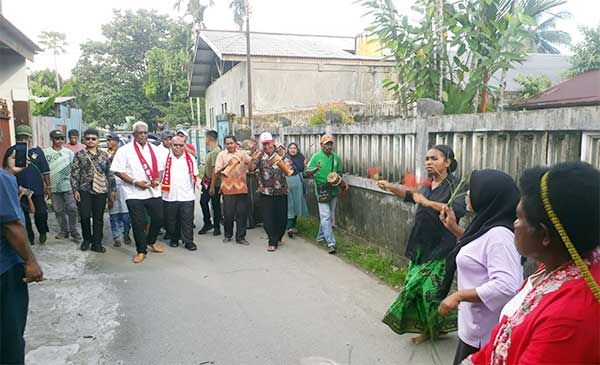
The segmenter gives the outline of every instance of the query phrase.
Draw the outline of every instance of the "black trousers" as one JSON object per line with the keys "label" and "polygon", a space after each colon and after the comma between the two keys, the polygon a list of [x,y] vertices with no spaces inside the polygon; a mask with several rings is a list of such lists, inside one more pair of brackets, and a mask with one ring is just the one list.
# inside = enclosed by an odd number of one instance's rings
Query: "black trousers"
{"label": "black trousers", "polygon": [[[161,198],[150,198],[148,199],[132,199],[126,200],[127,204],[135,242],[138,254],[139,253],[147,254],[147,245],[155,243],[158,235],[163,224],[163,202]],[[151,222],[149,231],[146,234],[146,225],[148,222],[148,215],[150,218],[150,222]]]}
{"label": "black trousers", "polygon": [[24,266],[21,264],[17,264],[0,276],[0,364],[23,364],[25,359],[25,341],[23,337],[26,325],[29,297],[27,284],[23,283],[24,271]]}
{"label": "black trousers", "polygon": [[80,201],[78,204],[81,221],[82,233],[83,239],[92,243],[92,245],[102,245],[103,232],[104,214],[108,194],[97,194],[85,191],[80,191]]}
{"label": "black trousers", "polygon": [[224,221],[224,236],[227,238],[233,238],[233,230],[234,220],[236,223],[236,233],[235,237],[237,241],[245,239],[246,233],[246,229],[247,217],[249,205],[248,194],[237,194],[233,195],[223,195]]}
{"label": "black trousers", "polygon": [[[210,225],[214,223],[215,228],[220,228],[221,216],[222,216],[220,200],[221,196],[220,192],[219,187],[215,187],[215,194],[211,197],[209,193],[209,189],[202,186],[202,192],[200,200],[200,205],[202,210],[203,216],[204,225]],[[211,222],[211,214],[209,204],[212,205],[213,212],[214,216]]]}
{"label": "black trousers", "polygon": [[250,173],[247,177],[247,185],[249,193],[249,198],[250,200],[248,214],[248,227],[253,228],[257,225],[262,223],[263,221],[260,208],[260,195],[257,191],[258,187],[258,183],[255,175]]}
{"label": "black trousers", "polygon": [[163,201],[165,216],[165,225],[170,238],[171,242],[177,242],[181,239],[184,244],[193,243],[193,239],[194,209],[195,201],[173,202]]}
{"label": "black trousers", "polygon": [[275,196],[260,194],[260,199],[262,207],[261,210],[264,223],[264,228],[268,236],[269,245],[277,247],[284,235],[287,227],[287,216],[288,204],[287,195],[281,195]]}
{"label": "black trousers", "polygon": [[465,343],[461,340],[459,338],[459,341],[455,355],[455,357],[453,363],[454,365],[458,365],[470,355],[475,353],[479,351],[479,348],[473,347]]}
{"label": "black trousers", "polygon": [[[48,212],[46,203],[43,195],[33,194],[32,199],[36,212],[34,214],[34,219],[35,225],[39,234],[41,234],[49,232],[48,223]],[[25,224],[28,236],[30,242],[34,242],[34,236],[33,227],[30,215],[29,208],[29,203],[27,197],[22,197],[20,202],[25,218]]]}

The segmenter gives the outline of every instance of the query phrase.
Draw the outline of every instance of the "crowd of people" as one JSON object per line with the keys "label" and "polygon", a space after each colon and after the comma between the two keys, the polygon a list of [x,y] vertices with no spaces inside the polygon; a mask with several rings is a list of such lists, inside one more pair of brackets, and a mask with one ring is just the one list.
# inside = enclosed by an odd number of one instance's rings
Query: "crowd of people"
{"label": "crowd of people", "polygon": [[[454,199],[461,180],[454,175],[458,165],[451,147],[437,144],[424,156],[428,182],[417,189],[380,180],[379,187],[418,207],[405,255],[410,260],[404,286],[382,320],[397,334],[416,333],[415,345],[457,330],[459,339],[453,364],[600,364],[600,171],[583,162],[565,162],[548,168],[536,167],[524,171],[518,184],[505,172],[489,169],[473,171],[468,177],[468,190],[463,198]],[[26,167],[16,167],[14,146],[7,150],[0,173],[0,223],[3,229],[0,238],[0,363],[19,363],[24,358],[24,334],[28,297],[26,283],[42,280],[43,274],[29,246],[36,243],[30,214],[34,219],[40,245],[48,240],[48,197],[60,229],[55,239],[76,241],[81,249],[104,253],[103,228],[105,208],[109,211],[113,246],[135,244],[134,264],[144,262],[148,251],[165,252],[157,240],[163,227],[169,246],[195,251],[194,218],[196,194],[198,190],[204,222],[197,235],[223,235],[223,242],[249,245],[247,229],[262,221],[267,237],[267,251],[276,252],[286,234],[292,239],[297,233],[297,218],[308,214],[304,178],[312,178],[320,222],[316,240],[326,245],[330,254],[336,254],[336,240],[333,229],[334,215],[339,195],[350,187],[342,179],[342,160],[334,151],[335,138],[328,133],[320,137],[321,150],[307,160],[295,142],[286,147],[264,132],[258,140],[237,141],[234,135],[225,136],[220,147],[216,130],[206,131],[207,152],[201,174],[196,151],[184,130],[161,132],[159,147],[148,142],[148,125],[140,121],[133,125],[133,140],[125,144],[117,134],[107,135],[108,151],[100,150],[98,130],[85,130],[82,145],[77,131],[69,131],[68,138],[58,129],[50,133],[52,146],[43,150],[31,145],[32,131],[27,125],[16,128],[17,141],[29,144]],[[541,264],[538,270],[523,281],[523,263],[526,258]],[[458,224],[470,211],[473,216],[467,226]]]}

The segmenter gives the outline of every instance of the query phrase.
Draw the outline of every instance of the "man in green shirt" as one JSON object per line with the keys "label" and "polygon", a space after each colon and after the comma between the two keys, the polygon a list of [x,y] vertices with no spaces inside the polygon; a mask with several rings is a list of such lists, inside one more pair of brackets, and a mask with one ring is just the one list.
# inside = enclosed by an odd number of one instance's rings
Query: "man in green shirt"
{"label": "man in green shirt", "polygon": [[[206,157],[204,173],[201,184],[202,186],[202,192],[200,202],[203,214],[204,226],[199,230],[198,234],[204,234],[213,228],[213,235],[217,236],[221,234],[220,227],[221,216],[220,193],[220,176],[215,174],[215,165],[217,156],[221,151],[217,141],[218,135],[215,130],[208,130],[206,133],[206,142],[209,152]],[[211,215],[209,204],[210,202],[212,206],[214,216],[211,222]]]}
{"label": "man in green shirt", "polygon": [[53,130],[50,134],[52,146],[43,150],[50,168],[51,194],[52,205],[55,215],[60,227],[60,231],[55,239],[66,239],[70,235],[72,240],[78,242],[82,239],[77,227],[77,209],[72,190],[70,181],[71,167],[74,155],[71,150],[64,148],[65,136],[60,130]]}
{"label": "man in green shirt", "polygon": [[[334,138],[331,134],[326,134],[321,137],[321,151],[312,156],[308,165],[306,173],[307,178],[314,176],[315,195],[323,197],[318,203],[320,222],[319,231],[317,237],[317,241],[326,241],[328,248],[328,252],[333,255],[336,251],[336,241],[333,232],[333,218],[337,202],[337,198],[341,190],[339,185],[333,185],[328,182],[328,176],[331,172],[335,172],[341,175],[342,169],[342,163],[340,157],[333,152],[334,142]],[[326,191],[326,194],[321,194],[322,191]]]}

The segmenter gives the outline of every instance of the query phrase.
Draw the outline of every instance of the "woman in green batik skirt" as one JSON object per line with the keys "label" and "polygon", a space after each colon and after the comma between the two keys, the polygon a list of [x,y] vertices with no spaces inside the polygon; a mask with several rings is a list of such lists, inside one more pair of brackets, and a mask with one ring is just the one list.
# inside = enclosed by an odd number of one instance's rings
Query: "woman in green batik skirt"
{"label": "woman in green batik skirt", "polygon": [[[402,291],[388,310],[383,320],[397,334],[412,333],[420,334],[412,338],[412,342],[416,344],[432,339],[436,339],[440,334],[457,330],[457,312],[444,318],[438,315],[437,311],[439,304],[434,298],[444,276],[446,258],[455,246],[457,240],[443,225],[439,218],[439,213],[449,200],[453,191],[459,184],[458,179],[451,174],[458,167],[452,149],[445,145],[437,145],[429,150],[425,158],[425,166],[429,180],[413,192],[406,186],[392,184],[386,181],[379,181],[379,187],[403,198],[405,202],[417,204],[415,222],[410,234],[405,255],[410,260],[407,274]],[[466,213],[465,200],[459,197],[452,205],[458,220]]]}

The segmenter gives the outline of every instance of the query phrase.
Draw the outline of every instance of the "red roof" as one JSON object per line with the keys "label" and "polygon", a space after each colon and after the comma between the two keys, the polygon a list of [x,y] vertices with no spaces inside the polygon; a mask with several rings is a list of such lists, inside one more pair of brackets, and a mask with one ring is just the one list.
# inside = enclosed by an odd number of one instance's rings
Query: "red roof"
{"label": "red roof", "polygon": [[511,107],[517,109],[523,108],[528,109],[565,106],[588,105],[600,105],[600,70],[595,70],[577,75],[572,78],[562,82],[538,94],[526,99],[513,103]]}

